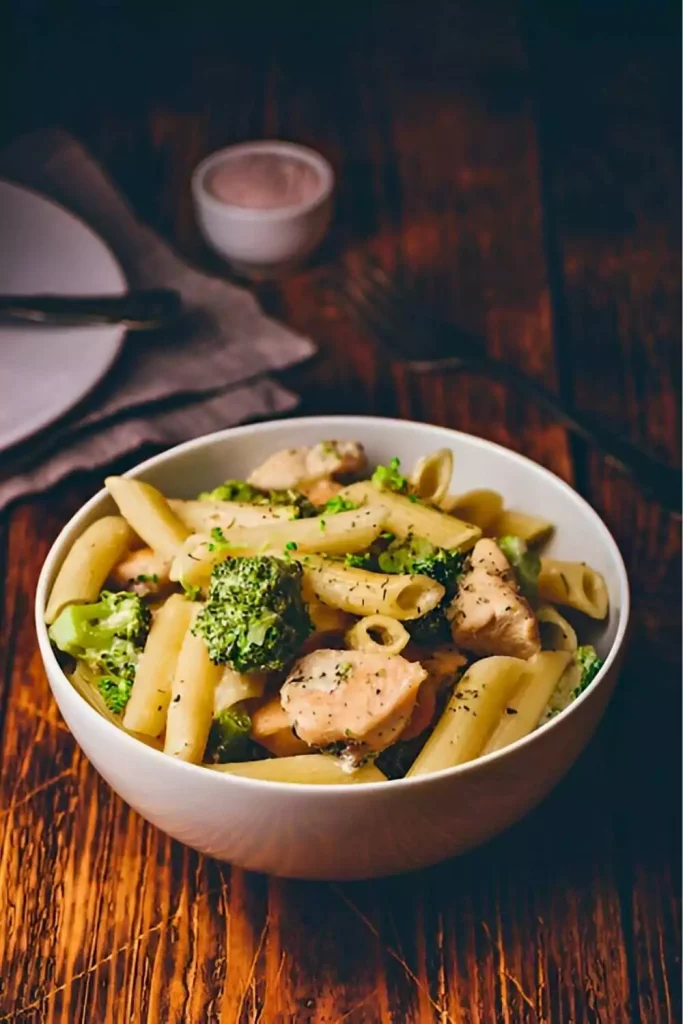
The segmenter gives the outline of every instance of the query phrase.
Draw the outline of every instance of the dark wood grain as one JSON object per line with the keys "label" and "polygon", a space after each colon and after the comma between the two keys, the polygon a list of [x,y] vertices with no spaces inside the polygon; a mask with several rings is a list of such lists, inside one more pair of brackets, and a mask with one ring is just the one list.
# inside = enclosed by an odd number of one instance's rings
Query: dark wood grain
{"label": "dark wood grain", "polygon": [[332,234],[311,266],[282,284],[259,289],[266,308],[319,340],[320,357],[285,378],[301,395],[304,412],[375,412],[462,428],[522,451],[573,483],[605,517],[628,561],[636,601],[631,656],[604,724],[578,765],[539,810],[483,849],[420,874],[370,883],[330,885],[269,880],[205,859],[155,831],[113,795],[81,755],[54,707],[36,648],[30,608],[40,564],[63,522],[99,485],[94,475],[81,475],[48,495],[22,504],[0,522],[1,619],[0,672],[0,1021],[119,1022],[434,1022],[460,1024],[669,1024],[680,1020],[680,535],[676,522],[544,415],[501,387],[469,373],[420,379],[384,361],[344,317],[326,280],[330,264],[352,269],[367,252],[411,273],[425,300],[484,337],[488,346],[674,461],[680,456],[680,217],[677,86],[670,19],[626,17],[616,24],[577,9],[484,3],[350,4],[333,10],[214,13],[207,5],[154,17],[116,6],[58,21],[41,34],[24,19],[15,25],[14,129],[58,120],[85,139],[145,217],[188,257],[225,273],[198,238],[187,181],[195,162],[218,145],[265,134],[297,139],[327,153],[339,175],[338,214]]}

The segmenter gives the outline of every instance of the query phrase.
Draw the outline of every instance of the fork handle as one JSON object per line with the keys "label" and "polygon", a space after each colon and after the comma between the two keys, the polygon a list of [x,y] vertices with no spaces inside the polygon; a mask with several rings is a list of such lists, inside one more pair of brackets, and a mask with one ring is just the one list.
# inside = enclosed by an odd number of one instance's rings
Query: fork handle
{"label": "fork handle", "polygon": [[[519,392],[527,395],[549,411],[568,428],[601,451],[608,460],[632,476],[645,492],[675,514],[680,515],[683,477],[680,469],[664,463],[644,449],[613,432],[592,415],[578,410],[570,403],[566,401],[511,365],[499,360],[468,361],[464,364],[471,370],[479,370],[514,386]],[[463,360],[453,359],[433,364],[433,369],[445,369],[449,361],[454,366],[463,367]]]}
{"label": "fork handle", "polygon": [[88,296],[36,295],[14,296],[0,295],[0,320],[11,322],[27,322],[55,326],[86,326],[108,324],[122,324],[129,330],[142,330],[157,329],[174,321],[181,311],[181,300],[178,292],[168,289],[130,291],[121,295]]}

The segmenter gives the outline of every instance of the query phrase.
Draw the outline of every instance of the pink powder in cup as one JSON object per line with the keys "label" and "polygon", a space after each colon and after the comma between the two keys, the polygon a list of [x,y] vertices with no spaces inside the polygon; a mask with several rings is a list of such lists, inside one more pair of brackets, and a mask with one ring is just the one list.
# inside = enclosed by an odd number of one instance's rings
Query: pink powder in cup
{"label": "pink powder in cup", "polygon": [[313,201],[321,191],[322,185],[319,174],[309,163],[284,154],[255,152],[226,159],[207,175],[206,188],[216,199],[233,206],[263,210],[298,206]]}

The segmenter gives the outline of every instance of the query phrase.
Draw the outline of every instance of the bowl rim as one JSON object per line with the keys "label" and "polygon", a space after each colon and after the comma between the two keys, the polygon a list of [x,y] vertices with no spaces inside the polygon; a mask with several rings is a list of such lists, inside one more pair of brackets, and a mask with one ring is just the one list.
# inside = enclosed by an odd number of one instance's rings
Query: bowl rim
{"label": "bowl rim", "polygon": [[[324,156],[312,148],[284,140],[269,139],[241,143],[224,147],[209,154],[197,166],[191,176],[191,190],[197,202],[201,203],[217,216],[227,216],[228,220],[257,221],[261,222],[291,220],[309,213],[328,201],[335,184],[335,175],[331,164]],[[315,169],[320,179],[320,190],[313,198],[298,204],[264,209],[241,206],[220,200],[209,191],[206,182],[208,174],[217,166],[241,155],[260,152],[289,156],[307,164]]]}
{"label": "bowl rim", "polygon": [[[558,715],[508,746],[459,765],[416,777],[390,780],[392,790],[426,786],[430,783],[463,776],[483,766],[513,756],[517,750],[536,742],[573,714],[606,678],[624,644],[630,617],[630,589],[625,565],[617,543],[603,520],[584,498],[556,474],[520,453],[478,436],[439,425],[375,416],[337,414],[281,419],[229,428],[203,435],[167,449],[132,467],[123,475],[134,478],[182,453],[205,447],[226,438],[274,432],[286,425],[325,429],[351,425],[361,431],[364,425],[408,426],[419,434],[429,435],[435,430],[444,431],[479,448],[497,450],[520,466],[540,474],[555,486],[565,491],[597,528],[614,559],[618,573],[621,607],[615,638],[601,668],[584,692]],[[60,558],[66,539],[107,495],[106,488],[101,488],[66,523],[51,546],[40,571],[34,604],[35,622],[41,656],[56,701],[55,678],[63,690],[82,704],[85,714],[121,740],[124,749],[131,744],[141,757],[150,756],[152,763],[171,765],[197,778],[222,777],[226,785],[235,784],[257,789],[267,785],[271,793],[277,790],[293,795],[298,792],[301,796],[333,790],[336,797],[360,791],[367,794],[385,791],[386,782],[369,782],[358,786],[339,783],[324,784],[280,782],[230,774],[171,758],[163,752],[142,742],[109,721],[97,711],[80,695],[61,668],[49,640],[43,617],[47,595],[47,582],[56,561]]]}

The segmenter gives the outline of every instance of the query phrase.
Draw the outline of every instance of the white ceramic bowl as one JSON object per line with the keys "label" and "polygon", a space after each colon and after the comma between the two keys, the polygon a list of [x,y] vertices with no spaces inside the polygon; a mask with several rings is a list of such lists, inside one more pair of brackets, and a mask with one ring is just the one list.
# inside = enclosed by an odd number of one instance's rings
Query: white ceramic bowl
{"label": "white ceramic bowl", "polygon": [[[334,173],[329,163],[316,151],[292,143],[277,141],[259,141],[232,146],[216,151],[199,164],[192,177],[192,191],[199,225],[208,243],[238,271],[248,276],[263,279],[276,276],[297,265],[320,243],[330,223],[334,182]],[[232,161],[259,154],[270,154],[302,163],[313,170],[320,183],[319,191],[308,201],[293,205],[265,209],[234,205],[218,199],[209,188],[211,176],[220,166]]]}
{"label": "white ceramic bowl", "polygon": [[612,606],[607,623],[584,627],[581,638],[595,642],[606,663],[594,681],[568,710],[529,736],[498,753],[430,776],[362,786],[322,786],[273,783],[220,774],[175,760],[140,743],[99,716],[76,692],[58,666],[43,623],[45,602],[56,573],[71,544],[92,521],[113,510],[106,491],[99,492],[64,528],[48,555],[39,580],[36,598],[36,621],[41,653],[53,693],[66,721],[86,756],[114,790],[146,819],[179,840],[203,852],[253,870],[291,877],[341,879],[381,876],[429,865],[480,844],[519,819],[545,796],[569,768],[596,729],[616,682],[629,614],[629,585],[618,547],[597,514],[566,483],[527,459],[484,440],[438,427],[386,419],[330,416],[246,426],[196,439],[149,460],[129,474],[151,482],[169,494],[188,498],[228,477],[241,477],[273,450],[332,437],[361,439],[373,463],[398,455],[407,467],[427,451],[448,445],[455,453],[454,489],[492,486],[502,492],[510,506],[540,512],[558,526],[549,550],[555,555],[584,560],[605,574]]}

